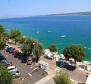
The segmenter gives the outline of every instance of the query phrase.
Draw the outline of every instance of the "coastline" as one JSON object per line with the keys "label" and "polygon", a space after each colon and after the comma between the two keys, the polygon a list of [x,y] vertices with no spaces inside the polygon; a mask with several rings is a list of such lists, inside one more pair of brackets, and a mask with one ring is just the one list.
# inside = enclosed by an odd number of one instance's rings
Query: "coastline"
{"label": "coastline", "polygon": [[[91,61],[82,60],[84,61],[80,62],[77,62],[77,66],[80,65],[91,65]],[[21,52],[22,52],[19,46],[18,46],[14,44],[11,44],[7,43],[5,44],[11,47],[15,48]],[[58,55],[60,56],[59,53]],[[46,50],[46,49],[45,48],[45,50]]]}
{"label": "coastline", "polygon": [[[85,49],[86,51],[86,56],[84,60],[85,61],[91,61],[91,50],[89,49],[88,48],[91,48],[90,42],[91,44],[90,36],[90,32],[88,31],[91,31],[91,25],[87,23],[90,22],[91,22],[91,17],[88,16],[84,17],[76,16],[78,17],[73,16],[71,17],[59,16],[57,17],[37,17],[39,18],[34,17],[28,18],[12,19],[12,25],[11,22],[8,20],[4,20],[7,22],[2,22],[1,20],[1,25],[2,23],[5,27],[7,32],[8,30],[9,32],[10,28],[15,27],[19,29],[19,30],[23,32],[22,33],[23,35],[30,36],[37,39],[41,42],[42,42],[45,48],[47,48],[48,45],[52,43],[52,44],[56,44],[59,50],[60,53],[67,45],[68,45],[77,43],[75,44],[82,44],[82,47],[86,46],[87,48]],[[68,36],[64,38],[60,38],[61,35],[65,35]],[[76,31],[73,31],[74,28],[77,28]],[[48,32],[48,30],[52,30],[52,32]],[[70,28],[70,32],[69,33],[68,28]],[[38,34],[35,32],[39,31],[39,33]],[[89,25],[88,27],[87,29],[87,25]],[[64,25],[67,24],[67,26]],[[83,32],[83,33],[81,32],[82,30]],[[74,24],[79,24],[77,25]],[[48,26],[47,24],[48,22]],[[79,40],[78,38],[79,36]],[[30,20],[27,20],[28,19]],[[35,22],[32,22],[33,21]],[[25,29],[26,28],[28,29]]]}

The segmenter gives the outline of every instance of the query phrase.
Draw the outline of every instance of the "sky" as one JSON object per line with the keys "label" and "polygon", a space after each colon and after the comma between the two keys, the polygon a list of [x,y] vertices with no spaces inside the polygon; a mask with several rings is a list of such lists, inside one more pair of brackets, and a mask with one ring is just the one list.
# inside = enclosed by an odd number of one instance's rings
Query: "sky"
{"label": "sky", "polygon": [[25,17],[32,16],[41,15],[56,14],[65,13],[76,12],[80,12],[91,11],[91,0],[0,0],[0,18],[4,18],[19,17]]}

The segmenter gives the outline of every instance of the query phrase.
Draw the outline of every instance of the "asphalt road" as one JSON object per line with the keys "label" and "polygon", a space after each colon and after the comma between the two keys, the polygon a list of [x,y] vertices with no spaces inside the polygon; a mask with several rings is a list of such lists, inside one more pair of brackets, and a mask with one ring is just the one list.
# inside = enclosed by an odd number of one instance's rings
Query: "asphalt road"
{"label": "asphalt road", "polygon": [[19,78],[14,79],[14,84],[33,84],[47,75],[47,73],[43,70],[42,69],[34,70],[38,67],[35,66],[32,66],[32,69],[31,66],[32,65],[28,65],[25,63],[20,63],[22,62],[18,59],[16,57],[15,59],[13,55],[8,53],[9,52],[5,52],[5,50],[1,50],[3,51],[0,51],[7,59],[10,63],[11,61],[13,66],[14,65],[17,67],[21,74],[21,77]]}

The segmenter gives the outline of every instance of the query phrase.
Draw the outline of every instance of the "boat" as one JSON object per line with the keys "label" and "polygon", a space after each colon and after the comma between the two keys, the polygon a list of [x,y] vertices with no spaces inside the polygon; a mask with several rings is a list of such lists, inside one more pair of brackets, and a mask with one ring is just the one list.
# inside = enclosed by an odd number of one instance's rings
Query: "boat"
{"label": "boat", "polygon": [[59,37],[63,38],[67,36],[66,35],[62,35]]}
{"label": "boat", "polygon": [[49,33],[53,31],[48,30]]}
{"label": "boat", "polygon": [[35,32],[38,34],[39,34],[39,31]]}

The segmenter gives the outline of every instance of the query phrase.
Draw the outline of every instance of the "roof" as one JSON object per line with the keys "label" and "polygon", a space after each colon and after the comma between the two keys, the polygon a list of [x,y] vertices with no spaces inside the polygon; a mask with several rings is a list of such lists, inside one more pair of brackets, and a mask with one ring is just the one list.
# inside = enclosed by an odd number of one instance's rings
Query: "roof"
{"label": "roof", "polygon": [[91,74],[89,75],[88,76],[88,77],[86,81],[86,84],[91,84]]}
{"label": "roof", "polygon": [[6,69],[10,70],[8,69],[13,69],[17,67],[15,66],[10,66]]}

